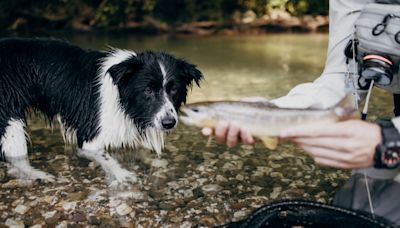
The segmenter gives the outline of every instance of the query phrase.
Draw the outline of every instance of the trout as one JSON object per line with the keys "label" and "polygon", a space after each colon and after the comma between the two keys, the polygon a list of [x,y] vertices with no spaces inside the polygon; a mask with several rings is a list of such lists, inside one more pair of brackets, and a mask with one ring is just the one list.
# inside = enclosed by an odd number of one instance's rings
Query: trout
{"label": "trout", "polygon": [[180,120],[186,125],[191,126],[195,126],[200,128],[207,127],[213,128],[218,121],[223,120],[236,125],[250,133],[251,135],[260,139],[268,149],[275,149],[278,144],[278,137],[283,130],[294,126],[317,122],[325,122],[327,123],[340,121],[348,119],[355,118],[356,109],[353,103],[353,99],[351,94],[347,94],[342,100],[332,107],[327,109],[304,109],[280,108],[269,102],[258,102],[226,101],[202,102],[185,105],[181,110]]}

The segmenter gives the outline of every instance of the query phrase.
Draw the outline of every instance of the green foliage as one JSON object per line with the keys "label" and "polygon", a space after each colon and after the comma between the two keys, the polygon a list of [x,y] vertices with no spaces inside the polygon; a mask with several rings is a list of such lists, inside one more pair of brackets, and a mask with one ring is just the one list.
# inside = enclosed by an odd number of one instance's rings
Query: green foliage
{"label": "green foliage", "polygon": [[293,15],[316,14],[328,14],[328,0],[214,0],[210,1],[200,0],[37,0],[33,1],[29,0],[0,0],[0,26],[4,27],[12,25],[15,20],[21,16],[21,12],[28,12],[28,14],[43,15],[43,17],[51,15],[55,16],[63,14],[76,20],[81,20],[90,21],[90,25],[94,25],[98,27],[120,26],[125,24],[129,21],[142,21],[145,16],[151,16],[161,21],[171,24],[176,24],[195,21],[209,21],[207,20],[219,21],[230,20],[234,14],[243,13],[249,10],[253,11],[259,16],[267,14],[273,9],[277,9],[287,11]]}
{"label": "green foliage", "polygon": [[327,15],[328,13],[329,1],[327,0],[290,0],[288,3],[288,8],[287,6],[288,11],[294,15],[302,15],[306,14],[319,15]]}

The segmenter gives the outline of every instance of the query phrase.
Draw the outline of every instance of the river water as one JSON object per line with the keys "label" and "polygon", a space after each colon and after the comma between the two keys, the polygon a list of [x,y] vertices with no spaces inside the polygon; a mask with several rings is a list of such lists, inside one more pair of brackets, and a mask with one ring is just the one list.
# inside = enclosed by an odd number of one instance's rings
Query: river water
{"label": "river water", "polygon": [[[306,199],[329,203],[336,189],[342,185],[350,175],[349,171],[322,167],[317,165],[299,149],[289,144],[280,145],[276,151],[266,150],[262,145],[250,146],[241,146],[231,149],[211,141],[207,146],[207,138],[203,137],[197,129],[180,126],[167,138],[166,148],[160,159],[148,151],[127,149],[112,151],[113,155],[128,169],[137,173],[141,181],[130,189],[110,189],[101,169],[91,162],[77,157],[73,147],[65,146],[55,123],[51,127],[37,116],[32,116],[28,132],[31,137],[30,156],[31,163],[36,167],[56,175],[57,183],[23,183],[12,179],[6,175],[4,163],[0,165],[0,224],[56,226],[65,227],[69,225],[113,227],[117,226],[136,227],[171,227],[212,226],[242,219],[257,207],[270,202],[286,199]],[[314,80],[323,69],[328,38],[326,34],[274,34],[262,36],[174,37],[167,36],[153,37],[137,37],[126,35],[77,35],[63,37],[83,47],[103,49],[108,45],[124,49],[165,51],[186,59],[198,66],[206,78],[200,88],[194,87],[187,102],[228,99],[238,99],[251,96],[278,97],[285,94],[297,84]],[[391,116],[391,95],[376,89],[373,95],[369,118],[373,120],[380,116]]]}

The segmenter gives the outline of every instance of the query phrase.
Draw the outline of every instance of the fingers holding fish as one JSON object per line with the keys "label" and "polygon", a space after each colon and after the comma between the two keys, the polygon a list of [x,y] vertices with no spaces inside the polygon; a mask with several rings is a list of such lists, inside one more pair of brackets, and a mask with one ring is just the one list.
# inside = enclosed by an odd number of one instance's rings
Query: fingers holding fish
{"label": "fingers holding fish", "polygon": [[[359,120],[352,120],[326,125],[319,125],[320,129],[317,129],[316,125],[308,127],[302,127],[306,130],[297,130],[296,134],[292,134],[290,138],[284,138],[296,143],[318,162],[322,164],[340,168],[364,168],[372,165],[376,146],[382,141],[379,125],[369,123]],[[324,129],[330,132],[325,134]]]}
{"label": "fingers holding fish", "polygon": [[255,141],[252,135],[248,132],[242,129],[240,131],[240,137],[241,141],[245,144],[251,145],[255,143]]}
{"label": "fingers holding fish", "polygon": [[254,138],[253,137],[250,133],[234,124],[224,121],[221,121],[217,122],[214,129],[210,128],[203,128],[202,131],[203,135],[208,136],[209,136],[214,134],[217,142],[220,143],[225,144],[229,147],[234,147],[239,143],[250,144],[254,144],[255,142]]}
{"label": "fingers holding fish", "polygon": [[228,147],[232,148],[236,146],[238,144],[240,135],[240,128],[233,124],[231,124],[228,129],[227,132],[226,143]]}
{"label": "fingers holding fish", "polygon": [[[186,125],[203,128],[202,133],[207,136],[214,135],[217,142],[224,144],[228,144],[229,148],[235,146],[239,143],[250,144],[254,144],[254,138],[260,139],[267,148],[272,150],[276,148],[278,143],[278,136],[287,139],[302,137],[315,137],[323,135],[328,136],[337,135],[340,128],[334,125],[326,127],[327,124],[350,118],[355,109],[349,106],[352,95],[348,94],[342,101],[329,109],[317,110],[319,109],[300,109],[280,108],[271,103],[265,102],[222,101],[216,101],[202,102],[187,104],[182,111],[181,121]],[[320,121],[314,126],[315,121]],[[343,130],[340,135],[344,135]],[[307,123],[310,125],[306,125],[302,125]]]}
{"label": "fingers holding fish", "polygon": [[220,121],[216,123],[214,130],[216,140],[218,143],[225,144],[227,139],[228,128],[229,126],[228,122],[224,121]]}
{"label": "fingers holding fish", "polygon": [[333,149],[318,147],[310,146],[299,144],[302,149],[313,158],[316,163],[321,165],[339,168],[351,169],[352,168],[362,168],[371,166],[373,162],[373,157],[366,153],[353,153],[346,151],[340,151]]}

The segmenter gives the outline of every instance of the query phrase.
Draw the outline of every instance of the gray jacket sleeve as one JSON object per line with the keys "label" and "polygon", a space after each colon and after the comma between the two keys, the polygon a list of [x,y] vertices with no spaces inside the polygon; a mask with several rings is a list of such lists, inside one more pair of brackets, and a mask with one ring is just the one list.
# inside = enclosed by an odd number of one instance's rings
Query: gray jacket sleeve
{"label": "gray jacket sleeve", "polygon": [[365,5],[375,1],[371,0],[330,0],[330,6],[329,15],[330,19],[329,34],[329,43],[325,68],[321,76],[313,82],[298,85],[291,90],[287,95],[271,101],[280,107],[295,108],[327,108],[332,106],[338,102],[346,93],[345,85],[346,61],[344,54],[345,47],[354,31],[354,24],[360,13],[360,11]]}

